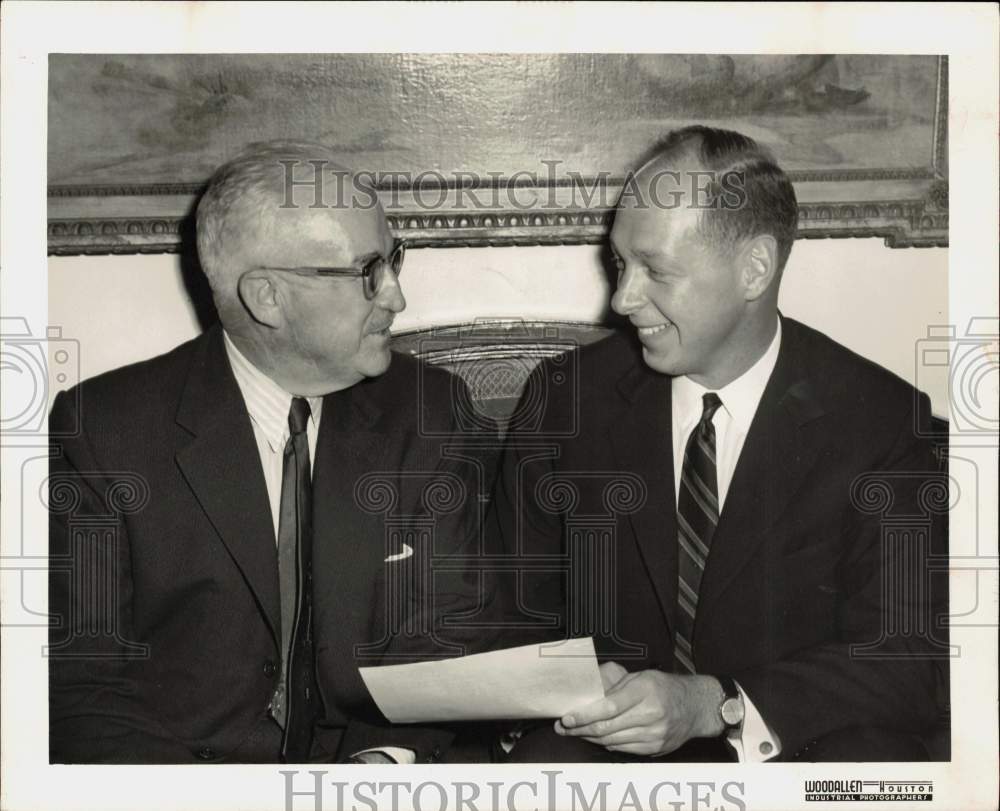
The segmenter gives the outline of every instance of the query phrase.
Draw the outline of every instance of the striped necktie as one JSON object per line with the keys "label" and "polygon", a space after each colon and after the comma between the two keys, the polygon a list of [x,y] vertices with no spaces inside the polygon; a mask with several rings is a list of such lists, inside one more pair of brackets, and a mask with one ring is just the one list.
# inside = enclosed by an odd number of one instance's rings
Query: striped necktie
{"label": "striped necktie", "polygon": [[678,607],[674,650],[676,671],[680,673],[696,673],[692,648],[699,589],[714,532],[720,513],[718,495],[716,465],[716,436],[712,418],[722,403],[716,393],[706,393],[703,397],[703,411],[701,419],[690,435],[685,450],[677,508],[678,528]]}

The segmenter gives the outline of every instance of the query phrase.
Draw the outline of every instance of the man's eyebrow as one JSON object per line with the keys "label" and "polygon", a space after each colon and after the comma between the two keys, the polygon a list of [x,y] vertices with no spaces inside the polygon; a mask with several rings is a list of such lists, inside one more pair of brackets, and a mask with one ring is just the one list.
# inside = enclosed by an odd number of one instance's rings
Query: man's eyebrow
{"label": "man's eyebrow", "polygon": [[354,257],[351,263],[352,266],[362,264],[369,260],[376,258],[382,258],[381,252],[374,250]]}
{"label": "man's eyebrow", "polygon": [[[665,254],[657,250],[631,249],[628,253],[645,260],[654,259],[659,259],[661,260],[665,258]],[[613,240],[610,240],[610,247],[616,254],[621,255],[621,252],[615,244]]]}
{"label": "man's eyebrow", "polygon": [[650,250],[636,249],[632,252],[637,256],[644,259],[656,259],[663,258],[663,254],[659,251],[655,250]]}

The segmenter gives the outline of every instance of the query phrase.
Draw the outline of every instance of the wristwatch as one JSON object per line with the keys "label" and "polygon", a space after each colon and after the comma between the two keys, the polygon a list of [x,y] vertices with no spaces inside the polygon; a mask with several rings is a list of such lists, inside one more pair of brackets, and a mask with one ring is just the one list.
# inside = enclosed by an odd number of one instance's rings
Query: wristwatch
{"label": "wristwatch", "polygon": [[724,732],[739,728],[744,720],[745,709],[742,696],[734,680],[727,676],[716,676],[723,690],[723,698],[719,705],[719,716],[724,726]]}

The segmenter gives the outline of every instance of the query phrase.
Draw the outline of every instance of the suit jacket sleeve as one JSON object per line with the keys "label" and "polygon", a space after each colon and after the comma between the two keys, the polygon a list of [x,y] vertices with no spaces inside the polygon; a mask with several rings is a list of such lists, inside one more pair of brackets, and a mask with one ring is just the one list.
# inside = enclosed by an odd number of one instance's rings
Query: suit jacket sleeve
{"label": "suit jacket sleeve", "polygon": [[61,392],[54,404],[50,418],[51,435],[69,437],[51,442],[49,493],[50,520],[49,597],[52,620],[49,657],[50,761],[66,763],[119,763],[196,762],[191,750],[147,714],[135,698],[134,682],[130,677],[130,663],[149,652],[136,644],[131,619],[133,592],[129,571],[129,541],[125,521],[113,508],[116,497],[129,498],[129,487],[143,484],[129,481],[129,473],[100,472],[84,428],[70,437],[70,427],[79,425],[79,416],[71,397]]}

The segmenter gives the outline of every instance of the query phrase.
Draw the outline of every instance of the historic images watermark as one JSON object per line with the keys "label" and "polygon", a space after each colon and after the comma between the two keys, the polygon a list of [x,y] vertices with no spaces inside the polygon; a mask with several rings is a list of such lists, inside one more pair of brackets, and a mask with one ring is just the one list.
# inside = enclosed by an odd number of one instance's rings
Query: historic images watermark
{"label": "historic images watermark", "polygon": [[935,592],[945,587],[948,568],[948,555],[944,538],[946,515],[955,505],[950,499],[948,473],[925,471],[875,471],[859,475],[854,481],[850,495],[852,507],[858,514],[874,519],[877,524],[879,554],[881,558],[881,605],[879,638],[851,644],[851,657],[858,659],[946,659],[954,653],[947,640],[947,609],[945,599],[934,600]]}
{"label": "historic images watermark", "polygon": [[[512,173],[457,171],[446,174],[436,170],[419,171],[361,170],[351,172],[322,159],[307,160],[281,159],[284,194],[280,208],[324,208],[369,210],[381,203],[386,212],[417,209],[430,210],[470,211],[501,208],[521,211],[539,209],[547,211],[572,210],[583,208],[610,208],[619,203],[638,208],[676,209],[684,206],[696,209],[738,210],[746,205],[745,175],[742,171],[684,170],[659,169],[640,185],[633,171],[620,178],[605,170],[586,177],[576,170],[560,171],[564,161],[540,159],[542,170],[526,169]],[[539,200],[539,189],[545,199]]]}
{"label": "historic images watermark", "polygon": [[[46,436],[48,432],[46,417],[52,386],[67,390],[79,381],[80,351],[79,341],[63,337],[61,326],[49,326],[44,336],[33,334],[23,317],[3,317],[0,326],[0,371],[3,375],[3,397],[0,415],[0,435],[4,446],[23,444]],[[75,433],[75,428],[61,430],[62,435]]]}
{"label": "historic images watermark", "polygon": [[[928,326],[926,337],[917,341],[915,348],[915,384],[918,390],[927,391],[937,389],[949,392],[950,422],[931,422],[931,435],[938,435],[946,429],[963,441],[973,438],[979,443],[986,442],[995,447],[1000,430],[1000,417],[995,400],[991,402],[1000,383],[1000,319],[993,317],[973,317],[960,331],[958,325],[950,324]],[[920,427],[927,422],[923,400],[919,397],[914,413],[916,431],[922,434],[926,429]]]}
{"label": "historic images watermark", "polygon": [[448,808],[470,811],[528,808],[565,809],[569,811],[601,811],[629,808],[641,811],[743,811],[747,808],[745,783],[741,781],[685,780],[664,780],[640,789],[634,782],[602,780],[592,784],[564,778],[562,769],[540,770],[532,779],[487,781],[391,780],[352,781],[329,779],[330,773],[324,770],[282,770],[285,811],[322,811],[327,808],[342,811],[356,811],[411,807],[416,811],[443,811]]}
{"label": "historic images watermark", "polygon": [[[56,622],[44,609],[47,569],[49,565],[46,514],[36,507],[48,503],[48,474],[50,453],[47,437],[67,438],[78,434],[79,422],[74,420],[58,426],[48,426],[48,410],[54,391],[70,390],[80,380],[80,342],[64,335],[61,326],[53,325],[43,330],[31,329],[26,318],[4,316],[0,324],[0,443],[4,453],[4,466],[10,474],[11,486],[4,494],[4,510],[16,514],[16,531],[5,537],[4,555],[0,560],[0,574],[5,597],[4,627],[44,628]],[[79,414],[79,400],[70,411]]]}
{"label": "historic images watermark", "polygon": [[[914,343],[914,379],[917,392],[914,410],[914,434],[928,436],[935,444],[949,497],[947,505],[940,505],[940,496],[923,501],[931,510],[943,508],[948,511],[949,539],[947,555],[931,555],[926,559],[935,578],[950,578],[947,624],[950,629],[998,626],[991,586],[1000,562],[993,548],[991,507],[995,502],[984,487],[996,466],[996,449],[1000,443],[1000,415],[997,398],[1000,387],[1000,319],[993,315],[971,317],[963,324],[928,325],[926,335]],[[927,412],[931,402],[918,392],[935,392],[946,401],[948,410],[940,419]],[[952,645],[952,656],[961,655],[960,646]]]}

